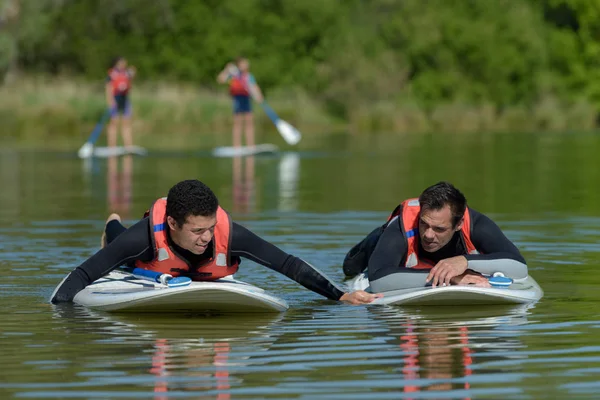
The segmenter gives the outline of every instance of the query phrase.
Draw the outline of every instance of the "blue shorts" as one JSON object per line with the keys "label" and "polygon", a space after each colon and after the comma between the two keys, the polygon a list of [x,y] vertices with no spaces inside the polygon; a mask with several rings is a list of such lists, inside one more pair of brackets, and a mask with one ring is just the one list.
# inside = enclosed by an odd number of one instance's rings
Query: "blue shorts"
{"label": "blue shorts", "polygon": [[119,113],[125,117],[131,116],[131,104],[127,95],[115,95],[114,98],[115,102],[115,106],[111,110],[111,117],[116,117]]}
{"label": "blue shorts", "polygon": [[252,112],[251,104],[251,100],[250,96],[238,95],[236,96],[232,96],[233,102],[233,112],[234,114],[243,113],[248,113]]}

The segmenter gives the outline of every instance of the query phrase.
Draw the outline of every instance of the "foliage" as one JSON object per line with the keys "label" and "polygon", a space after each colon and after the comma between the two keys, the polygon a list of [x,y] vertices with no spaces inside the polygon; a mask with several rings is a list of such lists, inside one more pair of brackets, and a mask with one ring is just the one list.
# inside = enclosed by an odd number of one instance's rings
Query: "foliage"
{"label": "foliage", "polygon": [[[101,82],[112,58],[122,54],[138,67],[140,80],[189,82],[210,89],[217,87],[215,78],[225,63],[242,54],[251,60],[253,72],[264,90],[300,88],[325,106],[331,115],[350,121],[360,121],[368,114],[378,115],[384,110],[413,109],[430,119],[441,109],[464,109],[467,116],[486,111],[478,119],[501,118],[516,106],[532,114],[551,105],[556,110],[593,106],[595,113],[600,105],[600,0],[344,0],[194,0],[3,0],[0,37],[0,73],[16,69],[37,73],[72,74]],[[469,125],[480,127],[488,124],[483,122]]]}

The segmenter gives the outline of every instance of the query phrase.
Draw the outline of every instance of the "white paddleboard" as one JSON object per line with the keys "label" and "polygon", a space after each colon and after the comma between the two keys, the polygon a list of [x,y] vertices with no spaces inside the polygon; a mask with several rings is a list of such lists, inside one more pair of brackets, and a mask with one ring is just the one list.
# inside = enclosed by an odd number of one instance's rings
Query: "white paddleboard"
{"label": "white paddleboard", "polygon": [[102,158],[109,157],[129,155],[136,155],[143,156],[147,155],[147,150],[141,147],[137,146],[126,146],[128,147],[120,146],[114,147],[95,147],[92,154],[94,157],[98,157]]}
{"label": "white paddleboard", "polygon": [[[543,297],[543,291],[532,277],[528,277],[520,281],[516,281],[504,288],[488,288],[472,286],[461,286],[455,285],[444,287],[425,287],[405,289],[383,292],[384,297],[376,300],[370,304],[424,306],[451,306],[474,305],[519,304],[533,303]],[[348,283],[350,290],[369,290],[368,281],[364,274],[360,274]]]}
{"label": "white paddleboard", "polygon": [[146,280],[137,279],[127,272],[113,271],[111,273],[87,286],[74,297],[74,303],[93,309],[107,311],[146,313],[229,313],[270,312],[281,312],[287,310],[288,306],[285,300],[276,297],[255,286],[230,278],[221,279],[213,282],[193,282],[187,286],[170,288],[164,285]]}
{"label": "white paddleboard", "polygon": [[275,144],[260,144],[253,146],[229,147],[218,147],[213,150],[212,155],[218,157],[230,157],[245,156],[254,155],[269,154],[273,154],[277,153],[279,149]]}

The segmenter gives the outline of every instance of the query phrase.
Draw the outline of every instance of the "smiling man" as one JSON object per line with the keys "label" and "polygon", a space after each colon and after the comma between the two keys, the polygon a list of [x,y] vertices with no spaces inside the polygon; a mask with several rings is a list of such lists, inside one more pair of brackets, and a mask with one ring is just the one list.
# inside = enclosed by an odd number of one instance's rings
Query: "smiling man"
{"label": "smiling man", "polygon": [[69,302],[86,286],[120,266],[134,264],[138,267],[178,276],[183,275],[199,281],[214,280],[236,273],[242,256],[283,274],[309,289],[327,298],[354,304],[366,304],[381,296],[359,291],[345,293],[318,270],[302,260],[286,253],[272,244],[262,239],[240,225],[233,222],[227,213],[219,206],[217,198],[208,186],[197,180],[187,180],[178,183],[170,189],[167,198],[158,199],[142,219],[128,229],[123,226],[117,214],[112,214],[107,221],[102,241],[102,249],[74,270],[65,278],[52,297],[52,303]]}
{"label": "smiling man", "polygon": [[372,290],[378,292],[425,286],[430,283],[434,286],[455,284],[460,285],[474,284],[489,287],[489,281],[481,274],[490,275],[501,273],[513,279],[526,278],[528,271],[525,260],[516,247],[488,217],[468,207],[464,195],[450,183],[440,182],[426,189],[418,199],[410,199],[403,202],[394,210],[384,225],[374,230],[362,241],[352,248],[345,258],[343,268],[346,276],[355,276],[368,268],[367,276]]}

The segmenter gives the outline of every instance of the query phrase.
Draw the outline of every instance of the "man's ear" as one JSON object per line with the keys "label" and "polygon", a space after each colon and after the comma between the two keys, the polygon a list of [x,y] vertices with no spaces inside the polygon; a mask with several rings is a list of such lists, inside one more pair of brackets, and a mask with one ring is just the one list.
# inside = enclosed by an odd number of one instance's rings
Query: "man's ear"
{"label": "man's ear", "polygon": [[463,217],[456,226],[455,231],[460,231],[462,228],[464,221],[464,217]]}
{"label": "man's ear", "polygon": [[169,216],[167,216],[167,222],[171,230],[177,230],[178,226],[179,228],[178,224],[175,219]]}

